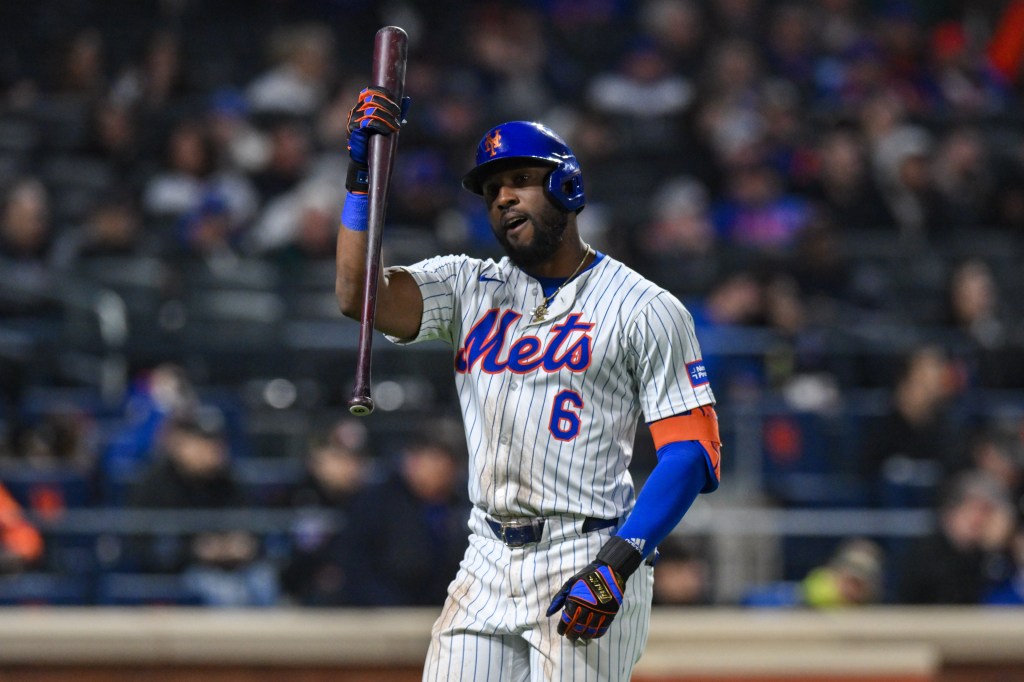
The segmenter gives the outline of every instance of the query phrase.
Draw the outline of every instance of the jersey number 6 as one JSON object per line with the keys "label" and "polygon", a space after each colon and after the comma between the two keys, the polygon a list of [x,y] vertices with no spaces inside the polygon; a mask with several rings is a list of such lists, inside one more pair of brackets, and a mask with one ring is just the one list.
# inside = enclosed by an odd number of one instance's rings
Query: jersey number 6
{"label": "jersey number 6", "polygon": [[582,397],[577,393],[569,389],[565,389],[557,394],[554,398],[549,428],[555,439],[562,441],[570,441],[579,434],[581,424],[578,412],[574,412],[571,408],[581,409],[584,404]]}

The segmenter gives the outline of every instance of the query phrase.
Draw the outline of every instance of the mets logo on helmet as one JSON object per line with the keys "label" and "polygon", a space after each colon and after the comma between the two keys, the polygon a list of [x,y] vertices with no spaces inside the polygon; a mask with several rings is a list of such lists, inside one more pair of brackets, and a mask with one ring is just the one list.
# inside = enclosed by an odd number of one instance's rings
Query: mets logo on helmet
{"label": "mets logo on helmet", "polygon": [[485,138],[484,144],[484,148],[490,157],[494,157],[501,145],[501,138],[500,129],[495,129],[492,133]]}

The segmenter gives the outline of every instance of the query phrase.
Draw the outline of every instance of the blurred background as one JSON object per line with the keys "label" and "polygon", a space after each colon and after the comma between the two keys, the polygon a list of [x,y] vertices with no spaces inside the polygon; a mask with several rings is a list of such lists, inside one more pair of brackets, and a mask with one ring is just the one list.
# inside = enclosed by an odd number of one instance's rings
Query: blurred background
{"label": "blurred background", "polygon": [[[721,490],[697,503],[662,549],[655,601],[660,605],[820,608],[874,604],[1024,604],[1024,139],[1024,1],[541,0],[509,2],[302,0],[7,0],[0,9],[0,602],[8,605],[439,606],[465,545],[465,449],[447,347],[429,344],[401,350],[375,339],[373,416],[347,418],[358,325],[339,316],[334,297],[334,238],[344,198],[346,115],[358,90],[368,83],[373,35],[382,25],[401,25],[411,36],[406,91],[414,100],[398,153],[384,245],[386,263],[409,263],[441,252],[500,257],[480,201],[458,183],[483,132],[506,119],[538,119],[562,133],[581,160],[588,201],[579,221],[586,240],[674,292],[693,312],[715,394],[725,443]],[[640,484],[656,462],[648,432],[640,425],[631,471]]]}

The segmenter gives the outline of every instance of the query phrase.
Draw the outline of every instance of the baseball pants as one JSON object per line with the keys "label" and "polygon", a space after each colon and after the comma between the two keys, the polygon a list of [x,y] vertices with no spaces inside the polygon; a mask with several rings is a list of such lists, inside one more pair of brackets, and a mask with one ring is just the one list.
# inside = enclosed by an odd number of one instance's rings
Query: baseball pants
{"label": "baseball pants", "polygon": [[566,516],[547,517],[540,542],[510,548],[493,533],[482,510],[474,509],[470,519],[470,542],[457,575],[449,587],[447,600],[434,628],[423,676],[424,682],[625,682],[646,645],[652,597],[653,568],[645,562],[627,581],[623,605],[606,634],[600,639],[575,644],[556,633],[560,613],[547,617],[546,610],[567,579],[590,563],[615,529],[610,528],[581,533],[582,518]]}

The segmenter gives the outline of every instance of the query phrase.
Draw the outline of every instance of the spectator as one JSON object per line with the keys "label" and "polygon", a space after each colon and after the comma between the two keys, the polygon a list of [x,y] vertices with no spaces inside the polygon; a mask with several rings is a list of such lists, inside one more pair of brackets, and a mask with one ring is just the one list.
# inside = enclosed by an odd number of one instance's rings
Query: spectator
{"label": "spectator", "polygon": [[843,541],[826,563],[813,569],[800,581],[785,581],[755,588],[743,597],[742,605],[752,607],[832,609],[865,605],[876,603],[881,599],[883,590],[884,553],[876,543],[866,538],[854,537]]}
{"label": "spectator", "polygon": [[765,7],[761,0],[712,0],[709,17],[717,35],[726,37],[737,36],[751,37],[756,35],[763,23]]}
{"label": "spectator", "polygon": [[701,77],[700,89],[702,93],[696,112],[696,137],[707,140],[714,158],[724,175],[730,167],[761,162],[758,146],[764,133],[764,123],[759,114],[759,101],[758,88],[761,67],[756,48],[747,40],[731,39],[721,42],[712,49]]}
{"label": "spectator", "polygon": [[963,23],[956,21],[946,21],[931,29],[929,52],[931,71],[944,107],[957,116],[967,117],[997,114],[1004,111],[1009,102],[1011,83],[993,67],[986,54],[982,40],[970,39]]}
{"label": "spectator", "polygon": [[673,72],[686,75],[699,73],[707,46],[707,32],[704,27],[704,18],[700,3],[690,0],[647,0],[640,9],[639,22],[645,34],[650,36],[660,52],[669,63]]}
{"label": "spectator", "polygon": [[152,150],[148,148],[149,141],[143,136],[138,115],[132,108],[109,97],[105,97],[95,103],[91,111],[90,120],[90,128],[84,150],[88,156],[100,159],[109,164],[114,173],[114,185],[119,188],[138,190],[140,168],[148,168]]}
{"label": "spectator", "polygon": [[868,171],[863,143],[851,129],[836,129],[821,136],[818,148],[818,171],[814,180],[806,189],[806,194],[824,208],[830,220],[844,233],[867,229],[878,230],[895,230],[894,218],[888,211],[872,176]]}
{"label": "spectator", "polygon": [[22,572],[34,566],[43,557],[44,545],[42,537],[36,528],[25,519],[17,502],[0,482],[0,575]]}
{"label": "spectator", "polygon": [[264,165],[250,175],[261,200],[265,202],[280,196],[294,189],[310,173],[312,164],[312,143],[310,131],[300,119],[280,117],[267,126],[266,140],[268,145],[268,154]]}
{"label": "spectator", "polygon": [[[255,534],[243,528],[216,528],[211,514],[210,529],[179,536],[156,533],[138,548],[136,559],[144,570],[181,574],[186,585],[199,594],[204,604],[214,606],[271,606],[279,595],[275,568],[261,557],[261,541]],[[132,507],[150,510],[224,510],[243,508],[247,502],[243,492],[234,481],[222,423],[217,414],[208,413],[195,418],[175,418],[162,435],[159,456],[154,458],[132,496]]]}
{"label": "spectator", "polygon": [[270,38],[269,50],[272,66],[248,85],[245,95],[254,113],[283,114],[310,118],[324,102],[330,70],[334,54],[334,40],[327,26],[316,24],[281,27]]}
{"label": "spectator", "polygon": [[281,573],[281,587],[294,602],[307,606],[336,606],[354,603],[357,599],[351,586],[350,562],[336,553],[343,529],[353,521],[350,517],[354,501],[363,490],[368,480],[369,464],[364,454],[341,441],[336,428],[327,433],[318,435],[311,441],[306,459],[304,479],[290,494],[290,506],[302,512],[294,525],[291,554]]}
{"label": "spectator", "polygon": [[689,539],[670,537],[658,546],[658,557],[654,569],[655,574],[653,604],[663,606],[705,606],[712,604],[711,581],[711,569],[704,553],[704,549],[699,543]]}
{"label": "spectator", "polygon": [[180,37],[169,31],[158,31],[149,38],[141,64],[134,65],[122,72],[111,87],[111,99],[121,106],[143,111],[145,115],[155,115],[162,111],[172,110],[187,93],[182,57],[182,47]]}
{"label": "spectator", "polygon": [[[205,123],[216,148],[218,156],[229,168],[245,173],[253,173],[266,165],[270,152],[270,145],[263,131],[259,130],[250,120],[249,106],[243,94],[232,88],[226,87],[215,90],[209,95],[205,117]],[[343,128],[347,120],[347,111],[339,114]]]}
{"label": "spectator", "polygon": [[424,606],[443,602],[450,578],[457,570],[467,543],[469,505],[461,493],[460,468],[455,451],[444,442],[419,439],[406,445],[399,456],[396,468],[383,482],[367,487],[353,507],[351,518],[351,528],[336,556],[350,555],[353,593],[361,605],[394,606]]}
{"label": "spectator", "polygon": [[875,12],[873,32],[884,60],[884,87],[899,98],[909,113],[921,114],[933,109],[941,100],[925,61],[926,38],[921,23],[915,15],[917,8],[913,3],[903,0],[892,0],[881,5]]}
{"label": "spectator", "polygon": [[289,192],[281,195],[268,203],[252,228],[245,236],[242,249],[253,255],[271,258],[283,264],[298,263],[300,267],[307,261],[332,257],[334,253],[338,208],[344,204],[344,180],[331,181],[327,178],[314,176]]}
{"label": "spectator", "polygon": [[165,167],[150,178],[144,190],[142,207],[147,216],[172,220],[187,216],[192,217],[214,202],[224,207],[232,232],[245,225],[254,215],[259,203],[258,196],[248,179],[243,175],[220,168],[214,144],[208,130],[201,121],[185,120],[175,126],[167,141],[167,158]]}
{"label": "spectator", "polygon": [[1021,428],[1024,424],[1019,417],[994,420],[980,429],[971,442],[969,463],[965,470],[973,470],[986,474],[1005,491],[1020,518],[1024,519],[1024,432]]}
{"label": "spectator", "polygon": [[132,197],[126,192],[111,191],[98,198],[95,204],[89,211],[82,224],[66,230],[56,241],[54,248],[54,263],[62,269],[73,269],[77,265],[97,258],[114,257],[129,258],[134,256],[153,255],[160,253],[161,249],[155,235],[145,233],[140,212]]}
{"label": "spectator", "polygon": [[541,16],[537,11],[527,6],[510,6],[497,3],[480,3],[473,6],[468,17],[468,58],[474,66],[482,102],[488,107],[490,113],[484,118],[498,120],[513,120],[545,110],[552,104],[552,95],[544,70],[549,51]]}
{"label": "spectator", "polygon": [[175,419],[193,416],[198,413],[200,402],[194,386],[183,368],[173,363],[162,363],[138,374],[125,395],[119,422],[107,437],[106,446],[101,456],[101,468],[108,481],[124,475],[134,473],[151,464],[149,458],[157,448],[158,441],[165,424]]}
{"label": "spectator", "polygon": [[49,261],[50,252],[53,241],[53,228],[51,220],[50,201],[46,188],[36,178],[24,178],[13,185],[7,193],[0,218],[0,259],[28,264],[46,265]]}
{"label": "spectator", "polygon": [[934,151],[934,143],[931,135],[921,127],[903,124],[879,140],[875,154],[876,176],[887,208],[895,218],[899,233],[908,241],[917,242],[934,240],[947,224],[946,207],[932,177],[931,167]]}
{"label": "spectator", "polygon": [[865,429],[866,450],[863,459],[866,479],[876,485],[878,501],[891,506],[910,505],[917,506],[934,504],[933,494],[938,484],[951,471],[957,468],[957,461],[962,452],[948,407],[957,389],[956,378],[946,353],[936,346],[922,346],[913,350],[907,357],[892,392],[888,412],[879,420]]}
{"label": "spectator", "polygon": [[199,257],[209,261],[222,260],[226,262],[233,260],[244,239],[242,227],[234,221],[230,208],[223,198],[215,193],[204,195],[199,205],[178,219],[177,233],[182,255]]}
{"label": "spectator", "polygon": [[955,330],[963,348],[961,360],[965,365],[966,378],[970,386],[982,388],[1011,388],[1021,386],[1024,379],[1024,353],[1021,349],[1012,324],[1013,319],[1003,302],[1000,288],[990,265],[983,260],[971,258],[956,265],[949,278],[946,300],[946,316],[943,322]]}
{"label": "spectator", "polygon": [[25,178],[16,182],[7,193],[0,216],[0,269],[3,273],[4,286],[0,292],[0,315],[39,316],[55,312],[57,308],[55,297],[55,282],[51,268],[53,253],[54,231],[51,216],[49,195],[41,182],[34,178]]}
{"label": "spectator", "polygon": [[982,603],[988,606],[1024,606],[1024,528],[1019,523],[1017,530],[1010,539],[1010,556],[1013,562],[1010,575],[1003,581],[995,585],[983,596]]}
{"label": "spectator", "polygon": [[873,604],[879,602],[883,592],[882,580],[884,565],[884,552],[875,542],[864,538],[852,538],[842,542],[830,560],[823,566],[812,570],[803,581],[803,597],[806,604],[813,608],[833,608]]}
{"label": "spectator", "polygon": [[105,65],[105,41],[102,32],[93,26],[79,31],[72,36],[67,45],[59,63],[56,75],[55,90],[60,93],[87,101],[99,97],[106,86]]}
{"label": "spectator", "polygon": [[836,321],[837,308],[840,303],[855,302],[859,297],[859,292],[855,286],[851,263],[843,246],[839,228],[823,216],[818,216],[802,233],[787,268],[792,274],[808,304],[811,318],[817,322],[831,323]]}
{"label": "spectator", "polygon": [[671,70],[669,63],[650,41],[640,40],[625,54],[616,71],[595,74],[588,87],[587,99],[591,109],[614,118],[630,149],[637,153],[671,154],[675,141],[681,137],[674,125],[694,100],[694,86],[687,78]]}
{"label": "spectator", "polygon": [[940,140],[933,165],[936,189],[941,194],[944,211],[944,220],[949,226],[965,230],[980,228],[986,206],[990,205],[994,179],[992,173],[992,161],[979,132],[971,128],[953,129]]}
{"label": "spectator", "polygon": [[654,196],[651,221],[646,225],[640,238],[639,251],[650,268],[656,271],[655,279],[673,291],[692,291],[706,289],[715,275],[717,261],[715,257],[716,237],[709,213],[709,192],[703,184],[688,175],[669,179],[661,184]]}
{"label": "spectator", "polygon": [[21,420],[12,426],[9,436],[9,449],[11,461],[39,471],[50,471],[64,469],[86,475],[91,473],[95,464],[95,422],[85,409],[70,406],[48,405],[44,412]]}
{"label": "spectator", "polygon": [[1012,163],[997,177],[989,204],[986,208],[984,215],[984,223],[1010,236],[1016,241],[1024,237],[1024,163]]}
{"label": "spectator", "polygon": [[[716,280],[705,298],[700,301],[688,302],[687,306],[693,316],[696,332],[706,347],[704,361],[709,377],[713,378],[720,394],[737,399],[751,398],[764,388],[766,379],[762,349],[751,349],[749,353],[726,354],[711,350],[726,346],[743,347],[745,334],[749,329],[761,327],[765,322],[762,284],[754,273],[742,270],[723,274]],[[749,347],[749,338],[744,341]]]}
{"label": "spectator", "polygon": [[812,21],[820,48],[819,69],[826,56],[840,54],[862,39],[866,30],[863,5],[855,0],[825,0],[813,5],[812,10],[814,14]]}
{"label": "spectator", "polygon": [[898,601],[908,604],[979,604],[988,590],[1008,579],[1012,564],[1007,554],[1016,521],[1014,511],[1005,492],[984,473],[966,472],[951,479],[938,507],[938,527],[935,532],[914,542],[901,561]]}
{"label": "spectator", "polygon": [[801,197],[784,193],[782,179],[777,171],[766,164],[756,163],[734,168],[730,179],[728,196],[713,207],[712,214],[716,229],[722,240],[734,246],[767,255],[780,255],[789,252],[796,243],[802,230],[809,224],[811,213],[808,204]]}
{"label": "spectator", "polygon": [[782,77],[805,91],[809,89],[815,71],[815,57],[812,47],[813,28],[811,23],[812,15],[809,7],[793,2],[778,3],[772,10],[767,32],[767,60],[772,72]]}

